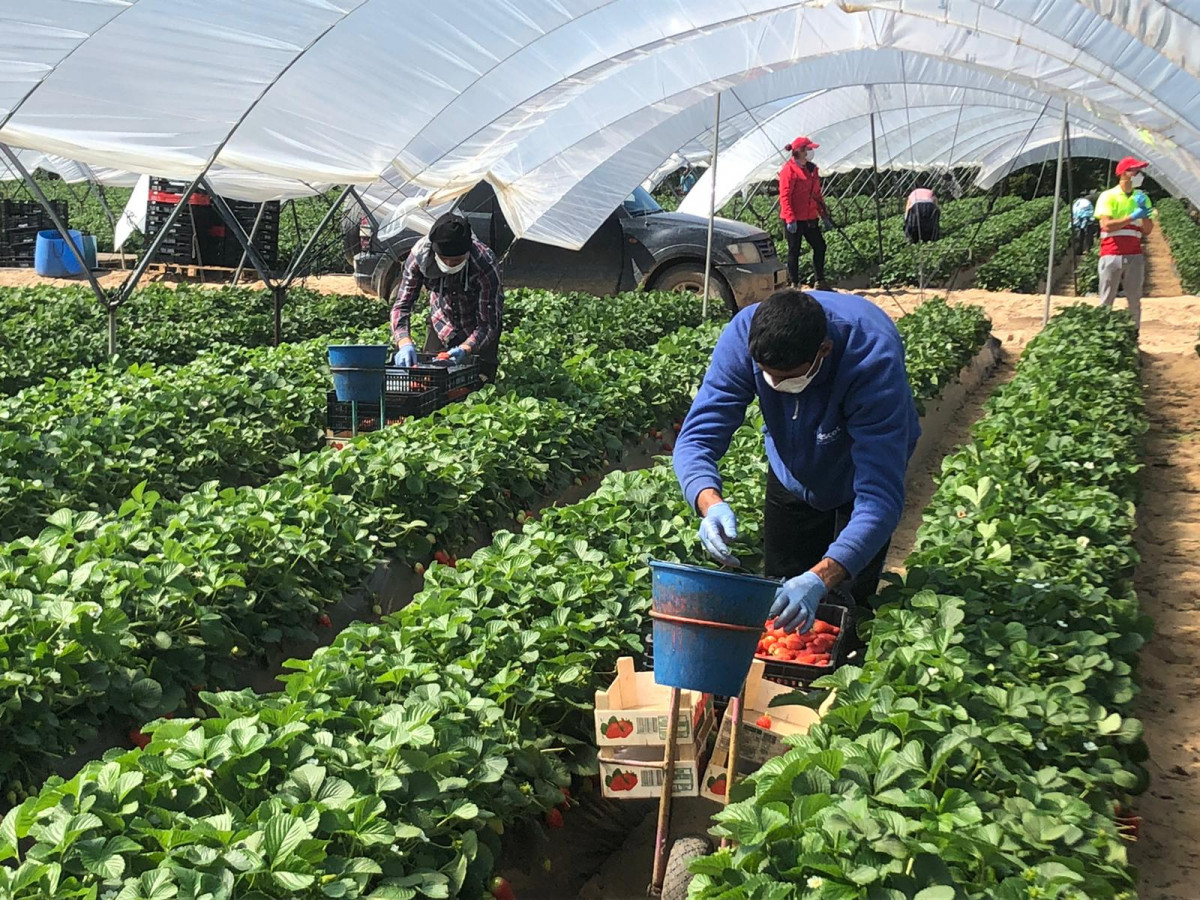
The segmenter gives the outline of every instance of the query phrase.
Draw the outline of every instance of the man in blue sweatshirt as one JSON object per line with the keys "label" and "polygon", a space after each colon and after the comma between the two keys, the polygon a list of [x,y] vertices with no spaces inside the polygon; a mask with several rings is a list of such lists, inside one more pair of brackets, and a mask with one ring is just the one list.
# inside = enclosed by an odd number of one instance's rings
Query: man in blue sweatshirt
{"label": "man in blue sweatshirt", "polygon": [[864,298],[847,294],[785,290],[739,312],[721,335],[704,381],[683,425],[674,452],[674,466],[684,494],[703,519],[699,535],[709,555],[725,565],[738,565],[727,544],[738,536],[736,515],[723,498],[723,485],[717,467],[753,398],[758,397],[765,424],[765,448],[769,463],[764,522],[765,573],[784,580],[771,611],[778,627],[803,633],[812,627],[818,605],[830,589],[847,580],[857,604],[865,605],[875,593],[891,536],[903,512],[905,471],[921,430],[904,363],[904,348],[896,327],[884,312]]}

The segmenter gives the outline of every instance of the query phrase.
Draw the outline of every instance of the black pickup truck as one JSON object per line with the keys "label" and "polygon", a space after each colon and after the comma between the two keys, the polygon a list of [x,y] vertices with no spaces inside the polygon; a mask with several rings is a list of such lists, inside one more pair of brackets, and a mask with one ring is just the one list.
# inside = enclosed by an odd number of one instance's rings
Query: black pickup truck
{"label": "black pickup truck", "polygon": [[[515,240],[489,185],[483,182],[462,198],[457,208],[470,219],[475,235],[503,259],[504,284],[606,295],[641,287],[657,290],[702,291],[707,233],[707,218],[664,211],[647,191],[639,188],[612,214],[580,250],[574,251],[527,240]],[[786,282],[786,273],[770,237],[757,227],[719,217],[714,224],[713,247],[714,276],[710,280],[710,294],[731,312],[765,298]],[[369,251],[362,252],[358,221],[351,216],[344,227],[347,255],[352,256],[357,283],[362,291],[389,298],[398,284],[403,262],[420,235],[408,229],[382,242],[372,237]]]}

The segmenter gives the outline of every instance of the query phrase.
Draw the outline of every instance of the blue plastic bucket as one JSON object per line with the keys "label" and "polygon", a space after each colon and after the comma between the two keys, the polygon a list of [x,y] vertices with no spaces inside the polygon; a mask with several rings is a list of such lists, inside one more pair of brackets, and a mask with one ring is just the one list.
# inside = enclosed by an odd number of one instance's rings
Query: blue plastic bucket
{"label": "blue plastic bucket", "polygon": [[[39,276],[60,278],[82,275],[83,271],[67,244],[57,230],[43,230],[38,233],[35,244],[35,271]],[[84,255],[83,235],[78,231],[69,229],[69,234],[80,255]]]}
{"label": "blue plastic bucket", "polygon": [[781,583],[765,578],[652,560],[653,633],[655,682],[659,684],[726,696],[737,696],[749,670],[772,603]]}
{"label": "blue plastic bucket", "polygon": [[327,349],[337,399],[342,402],[379,402],[384,386],[385,371],[391,350],[389,344],[377,345],[332,345]]}

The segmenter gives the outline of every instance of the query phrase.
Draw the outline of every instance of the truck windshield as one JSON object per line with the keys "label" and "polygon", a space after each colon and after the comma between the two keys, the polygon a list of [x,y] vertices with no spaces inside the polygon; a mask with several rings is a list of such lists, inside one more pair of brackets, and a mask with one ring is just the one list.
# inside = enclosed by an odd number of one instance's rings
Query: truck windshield
{"label": "truck windshield", "polygon": [[631,216],[638,217],[662,212],[663,210],[650,194],[643,187],[638,187],[623,203],[625,211]]}

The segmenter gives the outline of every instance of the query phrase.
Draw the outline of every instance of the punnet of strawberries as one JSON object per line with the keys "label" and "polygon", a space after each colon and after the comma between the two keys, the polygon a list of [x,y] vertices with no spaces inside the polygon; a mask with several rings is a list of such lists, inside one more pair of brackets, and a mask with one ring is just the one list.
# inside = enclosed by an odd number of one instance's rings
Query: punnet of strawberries
{"label": "punnet of strawberries", "polygon": [[758,643],[756,657],[770,661],[782,661],[814,666],[830,666],[832,649],[838,639],[840,627],[819,619],[815,621],[811,630],[804,634],[790,634],[774,626],[774,619],[767,621],[765,630]]}

